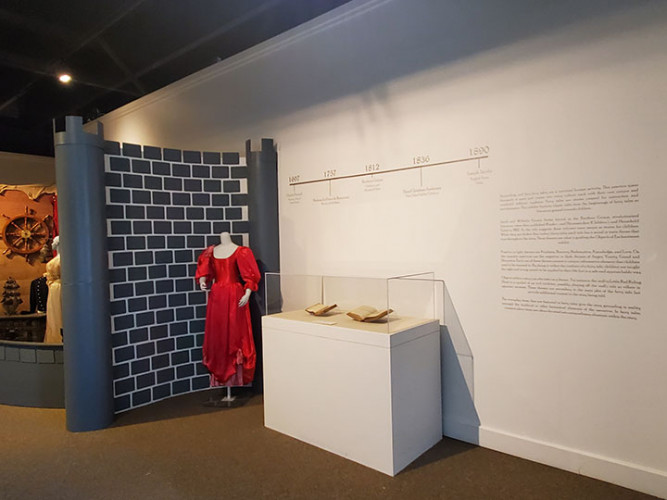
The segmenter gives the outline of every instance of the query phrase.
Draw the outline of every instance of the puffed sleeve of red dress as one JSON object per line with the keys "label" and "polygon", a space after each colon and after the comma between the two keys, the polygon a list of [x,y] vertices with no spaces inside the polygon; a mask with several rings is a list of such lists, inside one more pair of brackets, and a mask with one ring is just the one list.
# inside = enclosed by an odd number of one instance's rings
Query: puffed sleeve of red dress
{"label": "puffed sleeve of red dress", "polygon": [[238,268],[245,285],[244,288],[252,290],[254,292],[258,291],[258,286],[261,276],[253,253],[251,249],[247,247],[240,247],[238,251],[237,260]]}
{"label": "puffed sleeve of red dress", "polygon": [[214,269],[211,262],[211,259],[213,255],[214,246],[209,246],[201,253],[198,259],[196,272],[195,277],[196,282],[199,283],[199,279],[202,277],[206,278],[207,285],[211,285],[210,284],[214,277]]}

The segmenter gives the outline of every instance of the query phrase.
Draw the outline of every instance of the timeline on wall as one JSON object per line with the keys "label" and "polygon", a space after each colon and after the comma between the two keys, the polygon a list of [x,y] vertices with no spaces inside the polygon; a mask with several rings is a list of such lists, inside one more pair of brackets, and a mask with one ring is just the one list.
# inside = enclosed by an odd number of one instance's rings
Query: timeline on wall
{"label": "timeline on wall", "polygon": [[[490,146],[479,146],[468,149],[467,156],[451,159],[435,160],[428,154],[414,155],[410,164],[385,169],[380,163],[366,163],[360,171],[353,173],[343,173],[336,169],[324,169],[320,178],[305,179],[299,174],[288,176],[288,184],[287,199],[290,204],[301,204],[305,199],[322,205],[339,204],[351,198],[350,182],[357,182],[356,188],[362,187],[354,193],[369,193],[380,192],[387,189],[386,176],[402,175],[400,188],[402,197],[409,198],[441,195],[443,187],[442,183],[425,182],[424,174],[426,170],[459,165],[466,165],[466,175],[474,184],[482,184],[491,177],[493,171],[484,164],[489,157]],[[312,196],[306,196],[305,190],[315,186],[325,186],[325,190],[320,189]]]}

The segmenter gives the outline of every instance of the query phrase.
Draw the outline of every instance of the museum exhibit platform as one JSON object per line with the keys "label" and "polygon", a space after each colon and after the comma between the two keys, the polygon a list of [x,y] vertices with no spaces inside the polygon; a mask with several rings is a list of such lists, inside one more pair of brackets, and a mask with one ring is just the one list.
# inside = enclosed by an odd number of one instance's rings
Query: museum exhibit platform
{"label": "museum exhibit platform", "polygon": [[0,404],[49,408],[64,408],[64,377],[63,344],[45,344],[41,342],[24,342],[4,340],[0,340],[0,378],[3,382],[0,386]]}
{"label": "museum exhibit platform", "polygon": [[[267,315],[262,318],[265,426],[269,428],[393,476],[442,439],[440,347],[440,320],[394,312],[376,322],[355,321],[345,313],[351,309],[341,299],[338,306],[322,316],[311,315],[302,308]],[[338,299],[346,298],[358,303],[359,298],[349,295],[353,292],[372,298],[371,289],[376,287],[376,299],[398,297],[397,288],[403,286],[386,280],[348,281],[342,288],[339,280],[333,287],[324,277],[321,290],[312,279],[314,294],[306,300],[318,299],[332,301],[331,292],[346,290]],[[276,299],[276,286],[281,285],[280,306],[295,304],[293,290],[302,295],[306,288],[293,288],[284,275],[274,279],[272,294],[271,279],[267,285],[267,300]],[[433,283],[426,279],[405,284],[404,291],[415,298],[414,287],[421,288],[428,304],[433,301]],[[391,305],[400,304],[396,299]]]}

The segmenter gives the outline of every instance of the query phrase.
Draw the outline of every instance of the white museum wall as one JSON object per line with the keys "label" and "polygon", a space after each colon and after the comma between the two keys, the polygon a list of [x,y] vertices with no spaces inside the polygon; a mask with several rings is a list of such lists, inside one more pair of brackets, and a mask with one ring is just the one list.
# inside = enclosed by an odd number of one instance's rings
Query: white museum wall
{"label": "white museum wall", "polygon": [[[236,149],[246,138],[272,137],[279,147],[281,272],[384,277],[411,272],[433,271],[447,283],[447,333],[443,337],[444,431],[447,435],[657,495],[667,497],[667,366],[663,361],[667,343],[661,311],[667,282],[664,186],[667,180],[662,152],[667,120],[667,3],[656,1],[566,1],[547,6],[525,0],[494,2],[380,0],[358,1],[102,117],[106,139],[210,150]],[[381,173],[422,164],[433,166]]]}

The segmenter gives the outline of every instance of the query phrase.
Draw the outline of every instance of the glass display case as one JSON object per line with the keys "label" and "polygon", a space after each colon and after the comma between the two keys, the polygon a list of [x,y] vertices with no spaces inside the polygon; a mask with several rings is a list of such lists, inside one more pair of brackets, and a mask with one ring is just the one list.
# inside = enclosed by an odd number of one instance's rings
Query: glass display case
{"label": "glass display case", "polygon": [[307,322],[381,333],[393,333],[436,320],[444,325],[444,282],[435,278],[433,272],[383,278],[348,277],[270,273],[266,273],[265,278],[267,315]]}
{"label": "glass display case", "polygon": [[267,313],[262,319],[264,386],[264,420],[267,427],[393,476],[442,439],[440,340],[444,318],[444,282],[434,279],[433,273],[385,278],[364,278],[278,274],[267,273],[265,277]]}

